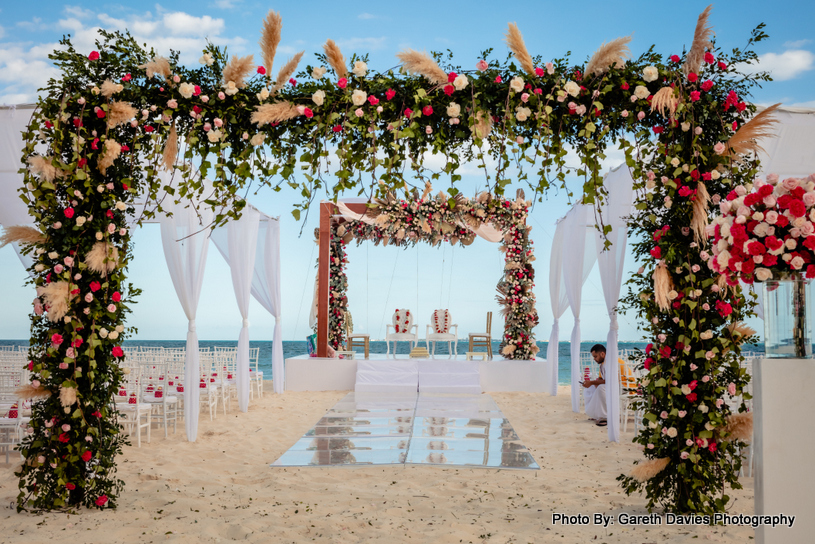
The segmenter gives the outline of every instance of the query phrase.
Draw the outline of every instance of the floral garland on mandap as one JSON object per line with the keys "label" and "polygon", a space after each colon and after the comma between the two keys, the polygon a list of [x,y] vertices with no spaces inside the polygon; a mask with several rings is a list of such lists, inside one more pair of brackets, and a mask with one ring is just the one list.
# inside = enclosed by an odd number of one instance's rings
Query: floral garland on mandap
{"label": "floral garland on mandap", "polygon": [[[636,308],[652,337],[643,401],[649,426],[637,437],[648,459],[633,477],[620,477],[627,491],[645,490],[651,503],[687,510],[724,510],[728,497],[712,498],[727,485],[738,487],[739,443],[723,393],[739,396],[748,379],[740,369],[736,321],[749,314],[749,302],[704,265],[702,236],[690,243],[690,232],[699,235],[708,219],[707,196],[715,203],[738,185],[750,184],[758,166],[748,153],[767,111],[746,122],[755,111],[743,99],[767,74],[744,76],[733,68],[757,59],[749,47],[767,37],[758,26],[746,47],[726,57],[712,43],[707,10],[700,17],[691,49],[665,60],[652,50],[630,61],[626,37],[604,44],[585,66],[531,56],[516,25],[509,25],[506,39],[513,56],[501,64],[485,51],[470,70],[410,49],[398,54],[405,73],[370,71],[363,56],[346,59],[331,39],[316,64],[296,74],[300,54],[272,73],[282,22],[273,11],[264,22],[261,43],[263,62],[257,67],[251,57],[230,57],[213,44],[204,51],[200,67],[190,69],[145,50],[130,35],[101,31],[96,52],[77,52],[67,38],[51,56],[62,76],[45,87],[24,137],[22,196],[38,228],[6,232],[5,241],[19,241],[34,258],[31,281],[38,290],[32,320],[29,398],[34,398],[29,436],[22,441],[18,508],[113,507],[124,483],[115,478],[115,459],[126,440],[119,432],[113,400],[122,378],[120,342],[127,336],[124,317],[137,290],[125,282],[131,242],[126,218],[139,194],[151,203],[144,215],[154,214],[166,194],[179,201],[202,196],[206,177],[214,188],[203,205],[219,206],[216,225],[239,216],[244,203],[237,197],[254,183],[277,189],[284,183],[299,189],[305,200],[291,212],[297,219],[324,188],[334,197],[350,190],[363,192],[386,218],[378,225],[349,224],[354,238],[398,244],[472,240],[471,228],[489,219],[504,233],[506,269],[497,289],[507,315],[501,350],[507,357],[531,359],[536,349],[531,331],[538,318],[534,305],[532,257],[528,228],[511,216],[525,216],[527,206],[500,200],[511,181],[508,168],[539,197],[554,186],[566,189],[566,173],[581,176],[583,203],[597,203],[605,196],[600,165],[608,142],[619,142],[641,190],[631,230],[642,239],[634,248],[648,273],[632,278],[629,305]],[[484,165],[486,197],[466,201],[455,186],[466,160]],[[450,182],[445,194],[422,203],[398,201],[393,194],[444,176]],[[331,245],[333,303],[340,311],[345,303],[344,244]],[[334,344],[342,342],[342,313],[331,314]],[[424,165],[431,153],[448,159],[439,172]],[[173,185],[163,186],[157,174],[162,167],[175,173]],[[566,167],[568,146],[577,150],[579,167]],[[448,220],[460,212],[464,223]]]}
{"label": "floral garland on mandap", "polygon": [[[373,220],[373,225],[362,221],[350,221],[341,218],[332,223],[332,241],[339,238],[343,244],[332,243],[331,263],[347,263],[344,244],[356,239],[358,244],[364,241],[408,247],[420,242],[436,245],[443,243],[470,245],[475,237],[474,231],[489,223],[504,233],[500,250],[506,255],[504,273],[499,283],[497,300],[502,307],[505,323],[500,350],[505,357],[511,359],[533,359],[539,350],[532,329],[538,322],[538,314],[535,308],[533,256],[532,241],[529,236],[530,226],[525,225],[529,207],[521,191],[515,201],[500,199],[484,192],[472,201],[459,194],[453,199],[449,199],[442,193],[430,197],[431,187],[428,183],[422,196],[411,200],[398,199],[391,193],[370,203],[368,214]],[[330,344],[336,349],[335,339],[342,339],[344,332],[333,318],[336,312],[333,304],[328,312],[332,317],[329,327]],[[332,297],[334,293],[334,273],[338,276],[337,284],[347,288],[344,271],[331,269]],[[345,290],[338,290],[336,300],[347,305]]]}

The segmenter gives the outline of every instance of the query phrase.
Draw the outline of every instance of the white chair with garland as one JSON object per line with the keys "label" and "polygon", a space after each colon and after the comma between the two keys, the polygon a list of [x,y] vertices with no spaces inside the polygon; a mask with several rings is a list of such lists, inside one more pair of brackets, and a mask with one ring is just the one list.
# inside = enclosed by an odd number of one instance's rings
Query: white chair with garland
{"label": "white chair with garland", "polygon": [[[411,350],[418,342],[418,325],[413,324],[413,315],[408,309],[397,309],[393,315],[392,324],[386,325],[386,355],[390,355],[390,342],[394,342],[394,357],[396,354],[398,341],[406,341],[411,343]],[[395,330],[391,333],[387,332],[390,328]]]}
{"label": "white chair with garland", "polygon": [[[431,357],[435,357],[436,342],[447,342],[450,358],[457,356],[457,343],[458,339],[457,334],[457,324],[450,324],[451,318],[449,310],[445,309],[436,309],[431,316],[431,324],[427,326],[425,343],[431,353]],[[449,332],[455,328],[455,332]],[[432,350],[429,344],[432,342]]]}

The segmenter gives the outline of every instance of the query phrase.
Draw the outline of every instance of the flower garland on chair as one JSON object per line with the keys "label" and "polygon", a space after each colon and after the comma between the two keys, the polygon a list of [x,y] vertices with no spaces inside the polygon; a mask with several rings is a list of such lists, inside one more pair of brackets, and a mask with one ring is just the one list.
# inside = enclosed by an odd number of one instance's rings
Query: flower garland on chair
{"label": "flower garland on chair", "polygon": [[[433,312],[433,325],[434,329],[437,334],[443,334],[449,332],[450,322],[450,315],[449,310],[445,309],[438,309]],[[439,314],[441,311],[443,314],[443,318],[440,324],[439,319]]]}

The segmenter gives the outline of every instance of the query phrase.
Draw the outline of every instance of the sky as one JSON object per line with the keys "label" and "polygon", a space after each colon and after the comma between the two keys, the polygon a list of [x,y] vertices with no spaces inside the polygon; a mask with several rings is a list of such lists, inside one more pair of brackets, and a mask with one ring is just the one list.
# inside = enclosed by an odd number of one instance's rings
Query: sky
{"label": "sky", "polygon": [[[474,66],[483,50],[492,47],[498,59],[509,53],[502,39],[508,22],[517,22],[531,53],[549,59],[571,53],[575,62],[585,62],[601,43],[634,33],[630,46],[634,57],[655,45],[658,52],[668,56],[690,46],[697,17],[709,2],[689,1],[674,4],[669,10],[651,1],[608,2],[476,1],[348,2],[324,1],[268,3],[249,0],[202,0],[161,3],[59,2],[17,2],[0,4],[0,105],[34,102],[39,87],[58,74],[47,58],[63,34],[70,34],[77,50],[91,52],[98,28],[128,30],[163,55],[177,49],[182,63],[195,66],[207,39],[239,55],[253,54],[260,60],[258,42],[262,20],[269,9],[279,10],[284,24],[276,64],[303,49],[306,54],[301,65],[310,64],[326,39],[335,39],[346,57],[368,53],[370,67],[383,71],[399,64],[394,54],[405,48],[453,52],[456,64]],[[461,338],[484,329],[487,311],[494,311],[493,337],[499,336],[501,325],[494,291],[504,265],[497,245],[479,239],[469,247],[438,248],[422,245],[407,249],[352,244],[348,250],[349,304],[357,330],[379,339],[395,308],[409,308],[416,314],[421,337],[435,308],[449,308]],[[807,0],[778,4],[749,1],[715,3],[711,19],[718,44],[728,50],[745,45],[752,29],[763,21],[771,38],[757,45],[761,69],[770,71],[775,80],[754,93],[753,102],[815,108],[815,44],[810,24],[815,18],[815,4]],[[303,340],[307,335],[317,250],[312,237],[318,214],[310,213],[306,221],[295,221],[290,212],[298,197],[297,193],[262,191],[248,199],[266,214],[281,217],[281,243],[284,340]],[[188,325],[174,291],[161,250],[158,225],[147,225],[133,234],[135,256],[129,271],[131,282],[144,290],[127,324],[138,327],[137,339],[183,339]],[[200,340],[237,340],[241,324],[228,267],[215,249],[211,247],[196,322]],[[529,220],[536,253],[536,289],[540,322],[535,330],[538,340],[548,341],[552,320],[548,291],[549,255],[556,222],[572,205],[563,191],[550,193],[532,209]],[[0,248],[0,339],[27,339],[33,289],[24,285],[26,273],[11,247]],[[587,340],[605,339],[609,321],[596,268],[584,285],[581,318],[582,337]],[[254,299],[250,307],[251,339],[272,340],[273,319]],[[620,341],[641,341],[635,314],[620,315]],[[459,188],[472,197],[484,183],[476,168],[468,167]],[[569,310],[560,320],[561,340],[567,340],[574,321]],[[610,153],[605,168],[621,163],[620,153]],[[629,253],[625,268],[630,273],[639,268]],[[579,190],[579,180],[571,179],[571,186]],[[515,185],[506,194],[515,195]]]}

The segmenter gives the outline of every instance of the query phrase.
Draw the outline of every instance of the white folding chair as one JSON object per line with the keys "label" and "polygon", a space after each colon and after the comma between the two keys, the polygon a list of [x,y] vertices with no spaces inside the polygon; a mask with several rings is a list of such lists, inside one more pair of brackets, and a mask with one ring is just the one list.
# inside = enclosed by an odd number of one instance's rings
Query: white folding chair
{"label": "white folding chair", "polygon": [[[151,420],[157,420],[164,425],[165,439],[168,435],[168,426],[172,420],[174,433],[177,432],[178,408],[178,396],[167,385],[168,365],[162,359],[154,358],[144,362],[142,366],[142,402],[152,407]],[[143,378],[147,372],[147,379]]]}
{"label": "white folding chair", "polygon": [[152,406],[142,402],[142,393],[141,384],[142,366],[125,366],[126,371],[125,375],[117,393],[115,402],[116,408],[120,414],[119,423],[131,437],[135,431],[137,447],[141,447],[141,429],[147,429],[147,442],[150,443],[151,437],[151,416]]}

